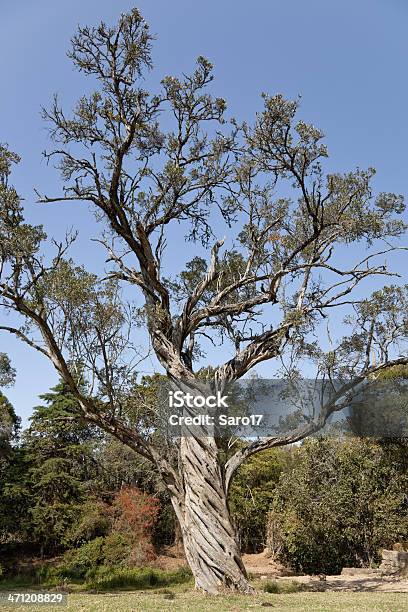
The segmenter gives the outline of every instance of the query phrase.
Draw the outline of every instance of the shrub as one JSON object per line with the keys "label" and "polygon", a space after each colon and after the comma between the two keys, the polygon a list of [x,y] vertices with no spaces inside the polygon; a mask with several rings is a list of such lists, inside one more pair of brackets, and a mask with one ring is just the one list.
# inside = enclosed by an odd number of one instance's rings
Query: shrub
{"label": "shrub", "polygon": [[143,548],[144,542],[134,542],[129,534],[112,533],[105,537],[99,537],[84,544],[80,547],[66,553],[60,566],[46,571],[43,577],[65,577],[76,580],[87,578],[92,579],[97,575],[106,575],[112,568],[119,569],[130,569],[136,566],[140,566],[151,557],[150,543],[146,544],[146,549]]}
{"label": "shrub", "polygon": [[62,565],[58,569],[58,574],[62,577],[67,577],[73,579],[84,579],[88,572],[103,562],[104,558],[103,548],[105,539],[103,537],[99,537],[82,545],[80,548],[67,552],[64,556]]}
{"label": "shrub", "polygon": [[144,492],[133,486],[128,486],[122,488],[116,495],[113,504],[115,512],[114,527],[114,531],[121,533],[127,533],[135,540],[139,541],[143,539],[151,540],[151,534],[159,512],[159,501],[154,497]]}
{"label": "shrub", "polygon": [[155,552],[152,540],[152,533],[160,509],[159,502],[156,498],[141,491],[135,487],[129,486],[123,488],[116,494],[113,505],[113,532],[111,537],[118,536],[127,542],[129,546],[129,553],[125,563],[131,566],[141,566],[151,561],[155,558]]}
{"label": "shrub", "polygon": [[309,440],[297,450],[297,464],[294,470],[283,474],[276,490],[269,520],[269,534],[273,536],[279,552],[279,558],[297,571],[309,573],[339,573],[344,566],[371,566],[380,560],[380,550],[391,546],[394,542],[403,540],[408,532],[408,508],[406,502],[408,456],[406,450],[399,445],[390,443],[385,444],[353,438],[342,442],[331,439]]}
{"label": "shrub", "polygon": [[119,533],[113,533],[103,539],[102,552],[102,562],[104,565],[116,567],[117,566],[124,566],[128,565],[132,549],[131,542],[129,538]]}

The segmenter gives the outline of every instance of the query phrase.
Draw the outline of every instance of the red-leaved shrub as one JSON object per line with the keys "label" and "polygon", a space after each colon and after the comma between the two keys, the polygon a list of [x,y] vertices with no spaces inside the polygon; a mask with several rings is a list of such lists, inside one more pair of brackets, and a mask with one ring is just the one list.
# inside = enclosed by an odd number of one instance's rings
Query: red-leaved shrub
{"label": "red-leaved shrub", "polygon": [[129,565],[139,566],[154,559],[155,555],[154,547],[152,543],[152,531],[160,509],[159,502],[156,498],[148,494],[133,486],[125,486],[115,496],[113,503],[113,532],[125,536],[131,545],[131,551],[129,559]]}

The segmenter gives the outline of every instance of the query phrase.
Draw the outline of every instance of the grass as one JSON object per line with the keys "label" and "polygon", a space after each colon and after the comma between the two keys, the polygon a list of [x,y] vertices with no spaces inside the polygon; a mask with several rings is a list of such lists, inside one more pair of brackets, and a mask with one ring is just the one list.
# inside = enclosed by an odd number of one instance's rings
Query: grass
{"label": "grass", "polygon": [[[216,610],[222,612],[236,612],[270,607],[273,611],[302,612],[346,612],[363,611],[404,612],[408,609],[407,604],[408,597],[407,593],[359,592],[318,592],[310,591],[310,585],[303,585],[293,581],[255,581],[254,587],[258,589],[257,595],[247,596],[228,594],[215,597],[206,596],[194,591],[191,573],[186,569],[167,571],[149,568],[108,570],[101,567],[99,572],[82,584],[69,582],[68,606],[42,606],[44,611],[61,612],[134,612],[165,611],[208,612]],[[55,582],[44,580],[41,585],[26,581],[21,579],[0,583],[0,591],[11,590],[18,592],[38,589],[55,591]],[[39,610],[38,606],[13,606],[12,610]]]}
{"label": "grass", "polygon": [[296,593],[300,591],[305,590],[305,586],[295,581],[283,581],[279,582],[275,580],[262,583],[261,587],[264,592],[272,594],[287,593]]}
{"label": "grass", "polygon": [[84,579],[73,579],[69,575],[65,575],[59,568],[53,568],[49,571],[41,571],[35,575],[22,575],[0,581],[0,591],[48,589],[52,590],[63,584],[68,584],[73,591],[93,590],[99,592],[117,590],[143,590],[189,583],[193,584],[191,571],[186,567],[175,570],[164,570],[146,567],[138,568],[115,568],[100,566],[93,571]]}
{"label": "grass", "polygon": [[[103,594],[73,593],[68,596],[68,607],[41,607],[48,612],[120,612],[141,612],[175,610],[180,611],[193,612],[234,612],[272,607],[274,612],[282,611],[323,612],[363,612],[406,612],[407,594],[391,593],[358,593],[342,592],[312,593],[308,592],[277,594],[264,593],[253,596],[228,595],[215,598],[199,594],[184,586],[179,586],[175,588],[144,592],[108,593]],[[35,610],[39,607],[27,606],[13,607],[14,611]]]}
{"label": "grass", "polygon": [[148,568],[119,568],[115,570],[109,569],[104,575],[103,573],[86,581],[85,588],[89,590],[108,591],[118,589],[138,589],[138,590],[156,587],[161,587],[181,584],[193,581],[190,570],[182,568],[174,571],[166,571],[158,569]]}
{"label": "grass", "polygon": [[11,578],[7,578],[0,581],[0,591],[16,590],[19,588],[39,588],[40,582],[38,578],[30,576],[23,575],[17,576]]}

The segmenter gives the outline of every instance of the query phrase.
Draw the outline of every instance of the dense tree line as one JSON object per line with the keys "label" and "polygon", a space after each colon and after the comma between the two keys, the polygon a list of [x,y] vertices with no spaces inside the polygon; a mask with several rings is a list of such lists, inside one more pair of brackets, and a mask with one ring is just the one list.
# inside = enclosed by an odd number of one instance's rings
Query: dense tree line
{"label": "dense tree line", "polygon": [[[45,561],[60,555],[64,575],[74,578],[88,578],[98,567],[139,566],[151,563],[163,546],[173,544],[178,535],[174,513],[167,493],[150,464],[113,438],[109,438],[77,415],[76,401],[66,384],[62,381],[40,398],[42,403],[34,408],[29,427],[23,432],[13,408],[4,395],[0,395],[1,432],[0,463],[0,548],[3,564],[12,573],[23,558],[38,557]],[[230,490],[229,506],[237,531],[242,552],[259,552],[267,546],[275,557],[297,571],[335,573],[348,565],[370,565],[379,561],[381,548],[397,542],[408,543],[408,446],[405,440],[376,440],[345,436],[311,440],[291,449],[271,449],[256,455],[238,470]]]}

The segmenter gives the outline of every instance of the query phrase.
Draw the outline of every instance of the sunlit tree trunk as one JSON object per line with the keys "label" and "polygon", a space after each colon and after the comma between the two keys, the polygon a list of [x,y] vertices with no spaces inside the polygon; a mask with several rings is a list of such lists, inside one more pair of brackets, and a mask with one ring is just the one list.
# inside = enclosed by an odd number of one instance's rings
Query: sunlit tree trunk
{"label": "sunlit tree trunk", "polygon": [[183,488],[180,496],[172,496],[172,502],[181,527],[186,557],[195,579],[196,587],[208,593],[217,593],[222,587],[247,593],[253,590],[247,581],[246,572],[243,564],[227,504],[227,496],[221,470],[218,462],[215,441],[209,438],[201,439],[186,437],[181,440],[180,459],[183,466]]}

